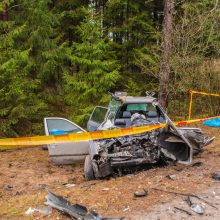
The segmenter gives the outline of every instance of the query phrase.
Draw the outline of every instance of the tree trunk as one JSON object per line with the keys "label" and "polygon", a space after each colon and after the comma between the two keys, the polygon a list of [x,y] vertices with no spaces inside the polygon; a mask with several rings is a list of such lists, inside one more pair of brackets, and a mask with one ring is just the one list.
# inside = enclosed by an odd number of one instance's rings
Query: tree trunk
{"label": "tree trunk", "polygon": [[4,10],[1,14],[0,12],[0,20],[4,21],[8,21],[9,19],[8,5],[6,3],[5,8],[5,12]]}
{"label": "tree trunk", "polygon": [[173,4],[172,0],[164,0],[164,16],[163,25],[162,46],[162,53],[160,65],[159,80],[159,101],[162,107],[166,110],[168,105],[169,82],[170,74],[170,60],[172,45],[172,13],[174,5]]}

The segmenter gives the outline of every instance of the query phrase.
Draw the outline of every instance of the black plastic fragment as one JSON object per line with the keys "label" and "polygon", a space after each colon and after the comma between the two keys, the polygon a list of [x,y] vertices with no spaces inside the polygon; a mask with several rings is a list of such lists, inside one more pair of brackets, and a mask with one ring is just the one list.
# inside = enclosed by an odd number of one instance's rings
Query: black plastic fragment
{"label": "black plastic fragment", "polygon": [[220,181],[220,171],[215,171],[217,172],[212,173],[212,178],[216,180]]}
{"label": "black plastic fragment", "polygon": [[200,161],[194,163],[190,166],[195,167],[199,167],[203,165],[204,164]]}
{"label": "black plastic fragment", "polygon": [[185,213],[189,215],[191,215],[193,214],[188,211],[181,208],[175,207],[174,206],[175,209]]}

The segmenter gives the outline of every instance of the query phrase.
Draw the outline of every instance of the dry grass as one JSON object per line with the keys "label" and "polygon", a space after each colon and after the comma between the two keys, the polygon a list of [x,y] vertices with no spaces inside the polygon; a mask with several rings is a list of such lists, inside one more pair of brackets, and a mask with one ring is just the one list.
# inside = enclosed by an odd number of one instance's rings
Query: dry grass
{"label": "dry grass", "polygon": [[[36,207],[43,206],[45,200],[45,196],[48,190],[52,191],[67,198],[72,202],[86,205],[90,209],[96,210],[104,216],[125,216],[130,220],[134,214],[143,210],[150,210],[153,205],[174,199],[174,195],[169,195],[151,190],[154,187],[184,192],[198,192],[215,184],[210,177],[211,173],[219,169],[220,144],[219,129],[206,127],[199,124],[210,136],[216,136],[216,140],[204,150],[194,161],[200,161],[204,164],[200,167],[189,167],[182,165],[170,166],[162,168],[156,168],[140,172],[134,175],[121,177],[114,179],[91,182],[85,182],[83,176],[83,170],[82,166],[55,166],[51,164],[48,158],[48,152],[44,151],[40,148],[30,148],[19,150],[11,150],[0,153],[0,161],[1,165],[0,176],[0,219],[33,219],[33,216],[27,216],[23,213],[30,207]],[[44,217],[38,214],[33,215],[42,219],[68,219],[67,217],[54,210],[51,216]],[[134,191],[140,190],[143,188],[149,189],[149,195],[145,198],[135,199],[133,195]],[[166,176],[170,174],[176,174],[175,180],[169,180]],[[67,188],[62,184],[73,183],[77,185],[71,188]],[[10,192],[4,188],[7,184],[14,186]]]}

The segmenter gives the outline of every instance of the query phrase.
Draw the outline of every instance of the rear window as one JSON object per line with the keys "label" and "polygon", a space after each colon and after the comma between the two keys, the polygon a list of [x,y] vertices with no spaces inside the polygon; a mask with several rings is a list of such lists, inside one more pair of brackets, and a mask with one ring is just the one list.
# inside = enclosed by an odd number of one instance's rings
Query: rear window
{"label": "rear window", "polygon": [[126,108],[126,111],[156,111],[156,108],[150,103],[135,103],[133,104],[128,104]]}

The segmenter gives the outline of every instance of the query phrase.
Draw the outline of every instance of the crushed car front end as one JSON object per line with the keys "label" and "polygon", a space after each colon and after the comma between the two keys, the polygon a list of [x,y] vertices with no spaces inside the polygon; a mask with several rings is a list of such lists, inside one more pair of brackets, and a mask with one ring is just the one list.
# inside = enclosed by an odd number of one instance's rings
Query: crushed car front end
{"label": "crushed car front end", "polygon": [[85,166],[85,176],[87,180],[102,178],[112,175],[115,173],[119,175],[128,172],[134,168],[140,167],[148,165],[153,165],[170,161],[186,164],[191,164],[192,160],[193,154],[201,151],[204,146],[211,142],[212,139],[205,136],[199,128],[177,128],[157,101],[156,99],[152,99],[151,105],[153,104],[159,116],[156,120],[150,120],[149,118],[145,117],[138,113],[134,113],[132,118],[131,116],[131,126],[143,126],[161,123],[160,116],[166,124],[165,128],[154,130],[141,134],[109,139],[95,141],[92,143],[95,154],[89,156],[89,173],[88,171],[88,167]]}

